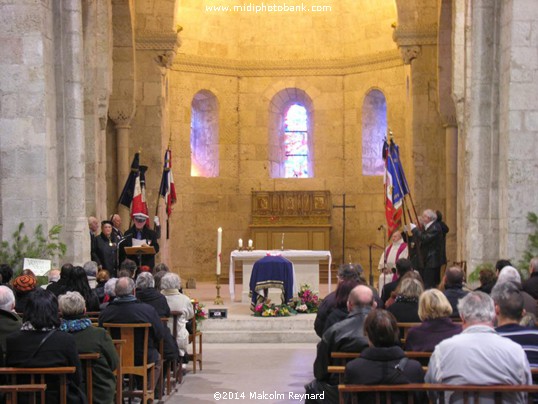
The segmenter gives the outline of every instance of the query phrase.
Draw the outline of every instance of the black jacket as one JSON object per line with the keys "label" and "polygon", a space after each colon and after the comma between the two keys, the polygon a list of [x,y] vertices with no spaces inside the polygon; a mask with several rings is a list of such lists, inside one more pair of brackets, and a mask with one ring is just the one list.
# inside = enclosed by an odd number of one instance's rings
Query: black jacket
{"label": "black jacket", "polygon": [[443,233],[441,227],[438,222],[434,221],[428,228],[427,230],[421,230],[417,227],[412,230],[414,236],[419,240],[420,250],[420,258],[422,259],[419,263],[421,269],[439,268],[442,264],[441,255],[442,251]]}
{"label": "black jacket", "polygon": [[334,308],[336,304],[336,293],[337,292],[333,291],[326,296],[322,301],[318,308],[318,310],[314,324],[314,328],[316,333],[321,338],[325,329],[325,323],[331,312]]}
{"label": "black jacket", "polygon": [[527,280],[523,282],[522,286],[524,291],[531,295],[534,299],[538,299],[538,272],[533,272]]}
{"label": "black jacket", "polygon": [[[158,358],[158,352],[159,344],[164,336],[164,327],[156,310],[151,306],[138,300],[126,301],[121,298],[116,298],[100,313],[99,320],[99,327],[106,323],[150,323],[152,326],[149,333],[148,350],[148,361],[154,363]],[[143,342],[143,332],[135,334],[135,361],[142,364]],[[113,338],[118,338],[118,335],[112,335]]]}
{"label": "black jacket", "polygon": [[145,289],[136,289],[136,297],[141,301],[150,305],[154,307],[160,317],[170,317],[170,309],[166,297],[159,292],[154,288],[147,288]]}
{"label": "black jacket", "polygon": [[[49,337],[41,347],[37,350],[40,343],[50,331],[18,331],[9,335],[6,340],[6,366],[17,367],[53,367],[76,366],[76,373],[67,375],[68,383],[67,402],[80,402],[78,393],[73,384],[80,388],[82,381],[81,367],[75,340],[73,336],[56,330]],[[56,375],[50,378],[46,378],[47,387],[46,392],[46,403],[59,403],[59,386]]]}
{"label": "black jacket", "polygon": [[398,322],[421,322],[420,318],[418,315],[418,299],[406,299],[398,295],[394,303],[388,307],[387,311],[391,312],[394,315]]}
{"label": "black jacket", "polygon": [[111,276],[112,277],[116,276],[117,262],[117,245],[112,235],[110,239],[106,238],[102,233],[100,235],[95,237],[94,242],[92,246],[91,257],[93,261],[94,261],[104,269],[108,270]]}
{"label": "black jacket", "polygon": [[464,297],[469,293],[462,289],[462,285],[460,284],[458,285],[445,285],[445,289],[444,294],[447,298],[451,305],[453,311],[451,317],[455,318],[459,318],[459,312],[457,306],[459,299]]}
{"label": "black jacket", "polygon": [[133,260],[138,266],[146,265],[153,269],[155,265],[155,256],[159,251],[159,246],[155,232],[146,226],[142,230],[142,239],[147,240],[147,244],[154,247],[155,251],[155,255],[150,254],[141,256],[141,263],[139,263],[138,256],[134,255],[125,255],[125,247],[132,247],[132,239],[137,237],[137,228],[133,225],[130,229],[125,232],[124,236],[128,238],[121,244],[120,251],[120,263],[126,258]]}
{"label": "black jacket", "polygon": [[364,334],[364,321],[366,317],[371,310],[371,307],[354,309],[347,318],[335,324],[324,333],[322,339],[318,344],[317,349],[317,355],[314,364],[314,375],[317,381],[326,381],[333,385],[338,385],[338,374],[328,374],[328,366],[333,364],[330,356],[332,352],[360,352],[369,345],[367,338]]}
{"label": "black jacket", "polygon": [[[400,364],[405,355],[403,350],[397,346],[383,348],[369,347],[362,351],[361,356],[349,362],[346,366],[344,378],[344,384],[351,384],[375,385],[384,384],[397,384],[424,383],[424,374],[421,365],[418,361],[410,359],[406,362],[403,371],[396,370],[396,366]],[[373,395],[366,393],[360,397],[359,403],[374,403]],[[406,397],[407,393],[403,393],[400,397],[393,395],[393,403],[407,403]],[[415,400],[415,402],[424,402],[425,396],[422,396],[419,400]]]}

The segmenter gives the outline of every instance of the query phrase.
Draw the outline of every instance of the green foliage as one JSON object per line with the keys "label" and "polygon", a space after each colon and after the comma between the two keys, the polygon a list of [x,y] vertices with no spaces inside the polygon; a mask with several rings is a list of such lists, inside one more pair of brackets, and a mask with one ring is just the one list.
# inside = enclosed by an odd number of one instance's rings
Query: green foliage
{"label": "green foliage", "polygon": [[522,258],[518,264],[518,268],[522,270],[527,270],[529,266],[530,260],[534,257],[538,256],[538,215],[533,212],[528,212],[527,219],[531,226],[534,231],[529,234],[527,244],[527,248],[523,254]]}
{"label": "green foliage", "polygon": [[56,258],[61,259],[66,253],[67,247],[64,243],[60,242],[59,237],[62,227],[61,225],[56,225],[51,228],[46,236],[41,224],[36,227],[31,238],[24,233],[24,223],[21,222],[16,230],[12,235],[12,241],[3,240],[0,246],[0,262],[10,265],[15,273],[21,272],[24,258],[49,259],[53,261]]}
{"label": "green foliage", "polygon": [[469,273],[468,280],[467,278],[468,283],[477,284],[479,284],[480,271],[483,270],[490,270],[495,273],[495,267],[493,264],[489,263],[483,263],[479,265],[478,265],[470,275]]}

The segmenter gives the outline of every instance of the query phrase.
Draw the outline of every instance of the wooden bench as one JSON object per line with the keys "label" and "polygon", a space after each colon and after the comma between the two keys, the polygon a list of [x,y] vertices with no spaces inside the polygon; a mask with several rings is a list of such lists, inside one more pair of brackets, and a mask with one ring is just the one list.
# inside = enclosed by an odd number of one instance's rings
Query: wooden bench
{"label": "wooden bench", "polygon": [[[397,392],[400,397],[403,394],[407,396],[407,402],[410,404],[416,403],[414,392],[421,392],[431,393],[436,392],[441,393],[446,392],[457,392],[463,394],[463,404],[477,402],[478,403],[480,394],[493,394],[495,398],[495,402],[501,402],[502,394],[513,393],[538,393],[538,386],[534,385],[460,385],[438,384],[418,383],[420,384],[389,385],[339,385],[339,403],[342,404],[350,403],[355,404],[360,402],[358,395],[360,393],[372,393],[375,397],[376,402],[390,403],[392,395]],[[445,403],[444,395],[440,394],[438,403]],[[533,399],[530,395],[527,397],[529,403],[533,403]]]}
{"label": "wooden bench", "polygon": [[17,404],[17,393],[33,393],[35,399],[35,395],[39,393],[42,403],[46,402],[45,401],[45,396],[46,384],[22,384],[18,385],[6,385],[0,386],[0,394],[5,394],[5,404]]}
{"label": "wooden bench", "polygon": [[76,367],[56,367],[34,368],[0,367],[0,375],[8,376],[12,385],[18,385],[17,381],[18,377],[23,375],[30,376],[30,382],[24,382],[25,385],[29,384],[34,385],[36,384],[41,385],[46,384],[45,377],[48,376],[57,376],[59,380],[59,392],[60,404],[67,404],[67,375],[75,373]]}

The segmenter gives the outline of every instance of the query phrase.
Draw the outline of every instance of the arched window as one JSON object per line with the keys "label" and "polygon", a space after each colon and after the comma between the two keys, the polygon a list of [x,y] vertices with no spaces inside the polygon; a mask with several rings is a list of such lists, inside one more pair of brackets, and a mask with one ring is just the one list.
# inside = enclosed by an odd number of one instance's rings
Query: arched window
{"label": "arched window", "polygon": [[384,171],[384,164],[382,156],[383,141],[386,136],[387,130],[387,108],[385,96],[381,91],[375,89],[368,92],[364,100],[362,111],[362,174],[368,176],[383,175]]}
{"label": "arched window", "polygon": [[285,116],[284,123],[283,138],[285,159],[284,160],[284,178],[309,178],[308,164],[309,165],[308,129],[306,108],[298,104],[294,104],[289,107]]}
{"label": "arched window", "polygon": [[200,90],[193,98],[191,106],[191,135],[190,139],[191,147],[191,176],[196,177],[217,177],[219,173],[219,111],[217,99],[214,94],[207,90]]}
{"label": "arched window", "polygon": [[269,142],[268,157],[270,165],[271,178],[313,178],[313,141],[312,137],[313,119],[313,110],[312,101],[305,91],[295,88],[287,88],[274,95],[270,103],[269,118]]}

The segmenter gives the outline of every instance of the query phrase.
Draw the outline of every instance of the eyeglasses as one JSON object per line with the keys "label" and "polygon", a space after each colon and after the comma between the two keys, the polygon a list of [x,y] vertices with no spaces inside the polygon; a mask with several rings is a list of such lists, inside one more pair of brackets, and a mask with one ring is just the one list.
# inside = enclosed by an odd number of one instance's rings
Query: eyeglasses
{"label": "eyeglasses", "polygon": [[134,220],[139,223],[144,223],[146,220],[147,219],[139,218],[135,218]]}

